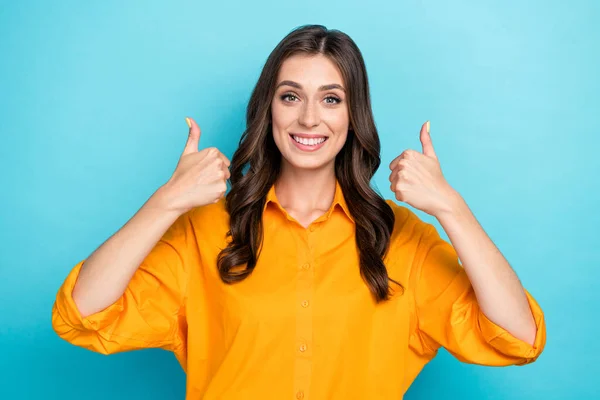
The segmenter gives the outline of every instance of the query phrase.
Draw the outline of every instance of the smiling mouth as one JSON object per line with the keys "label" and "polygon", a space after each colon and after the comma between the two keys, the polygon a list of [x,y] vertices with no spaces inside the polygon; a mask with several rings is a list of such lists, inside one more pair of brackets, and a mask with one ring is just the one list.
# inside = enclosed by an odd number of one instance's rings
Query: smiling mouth
{"label": "smiling mouth", "polygon": [[328,137],[306,138],[290,134],[290,137],[296,142],[303,145],[308,146],[316,146],[328,140]]}

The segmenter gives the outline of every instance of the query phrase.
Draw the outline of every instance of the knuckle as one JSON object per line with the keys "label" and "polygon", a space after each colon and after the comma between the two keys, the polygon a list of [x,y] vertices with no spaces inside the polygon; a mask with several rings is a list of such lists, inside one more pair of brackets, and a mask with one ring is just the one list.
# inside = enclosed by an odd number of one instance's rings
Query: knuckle
{"label": "knuckle", "polygon": [[401,190],[399,185],[395,185],[393,191],[397,199],[400,200],[403,195],[402,190]]}
{"label": "knuckle", "polygon": [[415,150],[409,149],[405,151],[405,158],[408,159],[413,159],[415,156]]}

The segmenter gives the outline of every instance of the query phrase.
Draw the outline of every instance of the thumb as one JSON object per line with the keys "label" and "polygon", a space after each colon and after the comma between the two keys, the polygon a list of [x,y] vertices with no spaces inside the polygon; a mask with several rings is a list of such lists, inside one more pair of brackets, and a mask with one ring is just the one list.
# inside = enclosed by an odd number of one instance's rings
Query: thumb
{"label": "thumb", "polygon": [[189,154],[193,153],[198,152],[199,142],[201,134],[200,129],[196,122],[191,118],[186,117],[186,121],[189,127],[189,132],[188,139],[183,152],[183,155]]}
{"label": "thumb", "polygon": [[434,150],[433,145],[429,131],[430,126],[430,122],[428,121],[422,126],[420,134],[420,139],[422,146],[424,155],[437,159],[437,157]]}

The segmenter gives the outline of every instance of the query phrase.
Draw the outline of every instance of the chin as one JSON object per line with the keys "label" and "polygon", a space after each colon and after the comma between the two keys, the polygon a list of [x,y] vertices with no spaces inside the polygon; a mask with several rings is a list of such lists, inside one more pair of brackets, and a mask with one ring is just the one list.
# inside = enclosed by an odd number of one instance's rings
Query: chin
{"label": "chin", "polygon": [[292,158],[284,158],[285,163],[291,167],[295,169],[308,170],[319,170],[327,167],[334,164],[334,160],[325,161],[316,159],[310,160],[300,160],[294,157]]}

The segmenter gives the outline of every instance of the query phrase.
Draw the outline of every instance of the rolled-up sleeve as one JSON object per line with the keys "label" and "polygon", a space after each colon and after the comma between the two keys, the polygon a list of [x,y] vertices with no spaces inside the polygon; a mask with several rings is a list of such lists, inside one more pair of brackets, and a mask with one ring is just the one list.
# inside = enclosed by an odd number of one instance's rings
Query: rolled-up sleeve
{"label": "rolled-up sleeve", "polygon": [[74,345],[104,354],[108,354],[144,348],[162,348],[173,351],[179,347],[185,335],[186,323],[184,308],[185,297],[190,267],[197,258],[194,233],[188,214],[183,214],[169,228],[137,269],[122,296],[106,308],[83,318],[72,297],[73,289],[85,260],[79,261],[71,270],[59,289],[52,310],[52,327],[61,338]]}
{"label": "rolled-up sleeve", "polygon": [[544,315],[540,306],[529,292],[525,291],[537,328],[535,339],[532,345],[514,336],[505,329],[491,321],[480,309],[472,286],[464,269],[460,264],[457,253],[451,244],[441,238],[433,225],[428,224],[421,249],[421,254],[417,255],[418,265],[414,272],[417,276],[416,280],[415,299],[418,335],[424,351],[434,353],[440,346],[445,348],[458,359],[464,362],[492,366],[522,365],[535,361],[541,353],[545,345],[546,333]]}

